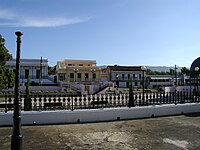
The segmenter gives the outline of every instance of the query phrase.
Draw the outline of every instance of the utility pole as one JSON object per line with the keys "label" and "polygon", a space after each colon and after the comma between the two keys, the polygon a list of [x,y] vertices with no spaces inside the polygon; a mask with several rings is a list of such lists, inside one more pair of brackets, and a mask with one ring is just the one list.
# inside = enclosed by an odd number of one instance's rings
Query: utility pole
{"label": "utility pole", "polygon": [[40,64],[40,86],[42,86],[42,57],[41,55]]}
{"label": "utility pole", "polygon": [[177,87],[177,81],[178,83],[177,76],[177,70],[176,72],[177,68],[177,65],[175,65],[175,84]]}
{"label": "utility pole", "polygon": [[[176,72],[177,66],[175,64],[175,94],[178,94],[177,93],[177,70]],[[177,104],[176,97],[177,99],[177,95],[176,95],[175,100],[175,106]]]}
{"label": "utility pole", "polygon": [[19,78],[20,70],[19,72],[20,64],[20,54],[21,36],[24,35],[20,32],[15,32],[15,34],[17,37],[17,45],[16,62],[15,80],[15,95],[14,104],[13,121],[13,129],[11,139],[11,150],[22,150],[22,139],[23,137],[21,133],[21,106],[19,94]]}

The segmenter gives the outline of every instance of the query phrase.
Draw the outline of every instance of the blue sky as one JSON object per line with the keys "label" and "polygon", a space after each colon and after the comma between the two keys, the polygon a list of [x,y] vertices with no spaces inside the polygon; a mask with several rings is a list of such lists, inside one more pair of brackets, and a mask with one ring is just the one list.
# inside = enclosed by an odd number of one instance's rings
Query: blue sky
{"label": "blue sky", "polygon": [[96,60],[99,65],[142,65],[165,66],[174,66],[174,65],[190,67],[193,60],[200,56],[200,0],[0,0],[0,33],[6,40],[6,46],[11,54],[15,57],[16,49],[16,40],[15,31],[21,31],[25,34],[22,37],[21,58],[27,58],[40,59],[40,57],[47,58],[51,66],[55,65],[57,61],[68,59],[87,59]]}

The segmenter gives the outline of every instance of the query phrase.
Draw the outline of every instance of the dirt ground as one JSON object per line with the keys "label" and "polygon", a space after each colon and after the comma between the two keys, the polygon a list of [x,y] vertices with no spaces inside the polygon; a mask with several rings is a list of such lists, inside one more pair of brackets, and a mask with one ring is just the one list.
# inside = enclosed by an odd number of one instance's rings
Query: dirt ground
{"label": "dirt ground", "polygon": [[[85,150],[89,149],[98,150],[200,150],[200,112],[199,114],[154,118],[111,122],[98,123],[76,124],[63,125],[25,126],[22,127],[23,141],[23,149],[26,150]],[[12,132],[12,127],[0,127],[0,150],[6,150],[10,149],[10,140]]]}

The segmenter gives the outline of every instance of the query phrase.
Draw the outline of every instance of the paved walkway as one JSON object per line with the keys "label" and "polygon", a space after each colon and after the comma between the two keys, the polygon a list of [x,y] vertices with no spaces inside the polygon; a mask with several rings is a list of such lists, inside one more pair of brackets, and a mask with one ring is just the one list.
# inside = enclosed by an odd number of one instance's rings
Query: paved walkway
{"label": "paved walkway", "polygon": [[[81,124],[59,125],[31,126],[23,126],[22,130],[24,138],[23,141],[23,149],[26,150],[85,150],[89,149],[100,150],[156,150],[200,150],[200,113],[195,115],[187,115],[168,117],[135,120],[112,122],[101,123]],[[0,150],[10,150],[10,136],[12,131],[12,127],[0,127]]]}

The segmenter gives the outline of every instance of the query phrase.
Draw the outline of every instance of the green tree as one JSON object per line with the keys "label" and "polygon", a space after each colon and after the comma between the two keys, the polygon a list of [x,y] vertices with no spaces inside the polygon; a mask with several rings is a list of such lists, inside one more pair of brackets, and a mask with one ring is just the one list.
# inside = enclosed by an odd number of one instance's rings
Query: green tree
{"label": "green tree", "polygon": [[48,74],[51,75],[55,75],[56,70],[56,66],[52,67],[48,66]]}
{"label": "green tree", "polygon": [[0,92],[3,88],[4,89],[12,88],[14,85],[15,76],[13,72],[10,70],[5,68],[5,66],[0,66]]}
{"label": "green tree", "polygon": [[12,59],[12,55],[10,54],[9,54],[8,50],[5,46],[5,40],[0,34],[0,66],[3,66],[7,63],[5,62],[11,59]]}
{"label": "green tree", "polygon": [[161,72],[159,71],[153,71],[149,69],[147,69],[146,72],[147,75],[168,75],[170,73],[162,71]]}
{"label": "green tree", "polygon": [[156,72],[151,70],[152,69],[147,69],[146,72],[147,75],[156,75]]}
{"label": "green tree", "polygon": [[170,75],[175,75],[175,70],[174,69],[170,69],[168,73]]}
{"label": "green tree", "polygon": [[26,86],[26,93],[24,101],[24,111],[30,111],[32,107],[30,93],[30,78],[28,75]]}
{"label": "green tree", "polygon": [[12,55],[10,54],[9,54],[8,50],[5,46],[5,40],[0,34],[0,92],[3,89],[12,88],[14,85],[14,79],[15,81],[14,73],[10,70],[6,69],[5,65],[8,60],[12,59]]}
{"label": "green tree", "polygon": [[189,76],[190,72],[190,70],[188,68],[184,67],[182,67],[181,70],[181,74],[184,74]]}

